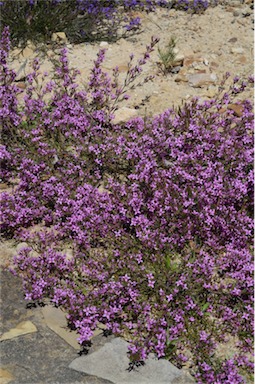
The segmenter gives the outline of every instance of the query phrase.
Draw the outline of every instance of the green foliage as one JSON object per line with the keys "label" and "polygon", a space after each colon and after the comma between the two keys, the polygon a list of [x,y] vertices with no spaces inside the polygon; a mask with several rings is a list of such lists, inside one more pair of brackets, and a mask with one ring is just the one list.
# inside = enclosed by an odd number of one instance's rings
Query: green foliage
{"label": "green foliage", "polygon": [[0,33],[4,27],[9,26],[13,45],[24,47],[29,39],[34,43],[49,42],[53,32],[64,32],[71,43],[80,43],[85,41],[106,40],[115,40],[119,37],[124,35],[133,28],[137,27],[134,23],[127,30],[126,26],[130,21],[130,16],[123,12],[123,8],[117,8],[116,3],[109,0],[92,0],[88,1],[66,0],[4,0],[0,2]]}
{"label": "green foliage", "polygon": [[44,42],[50,39],[53,32],[65,31],[69,27],[70,27],[78,15],[78,11],[75,8],[76,0],[63,1],[57,4],[49,0],[42,1],[40,0],[32,4],[28,1],[24,1],[16,0],[17,1],[4,0],[1,5],[0,22],[2,28],[7,25],[10,27],[13,45],[20,45],[24,47],[28,39],[34,42]]}
{"label": "green foliage", "polygon": [[176,38],[173,36],[172,36],[169,41],[167,45],[163,50],[158,47],[158,52],[160,60],[160,67],[163,73],[165,74],[169,73],[172,69],[173,68],[176,57],[176,51],[175,53],[176,43]]}

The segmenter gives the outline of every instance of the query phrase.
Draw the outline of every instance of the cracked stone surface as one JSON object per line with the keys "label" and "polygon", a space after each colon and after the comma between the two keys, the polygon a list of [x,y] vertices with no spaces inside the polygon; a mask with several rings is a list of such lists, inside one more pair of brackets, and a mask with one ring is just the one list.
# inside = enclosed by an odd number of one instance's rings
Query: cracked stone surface
{"label": "cracked stone surface", "polygon": [[57,384],[111,384],[111,382],[97,377],[73,370],[68,367],[71,362],[78,356],[77,350],[72,347],[50,329],[47,326],[40,308],[30,309],[26,309],[26,302],[23,297],[22,286],[21,280],[8,272],[2,269],[1,274],[1,330],[6,333],[23,321],[31,322],[37,327],[37,332],[28,334],[10,339],[1,341],[1,353],[0,357],[1,365],[1,369],[0,374],[7,377],[0,377],[1,384],[44,384],[48,383]]}
{"label": "cracked stone surface", "polygon": [[[165,360],[158,360],[151,358],[144,367],[140,367],[137,371],[128,372],[127,344],[124,340],[110,336],[106,338],[102,335],[102,331],[94,336],[92,340],[92,347],[88,350],[88,355],[79,357],[77,349],[69,344],[48,326],[43,313],[50,312],[53,325],[59,320],[62,328],[64,325],[64,313],[56,312],[53,307],[27,309],[22,290],[21,280],[5,270],[1,270],[1,306],[2,310],[1,323],[3,332],[1,344],[1,367],[0,374],[1,384],[44,384],[48,383],[57,384],[154,384],[174,384],[179,383],[186,384],[195,382],[191,378]],[[8,339],[3,337],[21,325],[32,325],[37,332],[16,335]]]}
{"label": "cracked stone surface", "polygon": [[[76,359],[71,363],[69,367],[79,371],[105,378],[116,384],[153,384],[157,383],[164,384],[173,384],[175,379],[179,379],[183,376],[183,372],[166,360],[162,359],[159,360],[152,357],[149,357],[145,365],[134,369],[132,371],[128,371],[129,361],[127,354],[128,348],[128,343],[124,340],[120,338],[116,338],[106,343],[103,347],[91,354]],[[185,375],[186,383],[195,383],[192,379]]]}

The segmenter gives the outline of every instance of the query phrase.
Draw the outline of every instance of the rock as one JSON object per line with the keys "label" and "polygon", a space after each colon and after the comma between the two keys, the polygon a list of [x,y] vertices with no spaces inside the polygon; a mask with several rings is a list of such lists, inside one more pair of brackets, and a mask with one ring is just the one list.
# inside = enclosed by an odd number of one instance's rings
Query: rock
{"label": "rock", "polygon": [[233,54],[240,54],[244,53],[244,49],[241,47],[231,47],[230,52]]}
{"label": "rock", "polygon": [[183,67],[183,69],[182,67],[175,79],[175,82],[188,82],[187,73],[187,69]]}
{"label": "rock", "polygon": [[[129,366],[129,360],[127,355],[128,347],[128,343],[120,338],[116,338],[106,344],[98,350],[92,353],[74,360],[68,367],[72,369],[109,380],[116,384],[153,384],[157,383],[164,384],[169,384],[174,380],[182,377],[183,373],[168,361],[163,359],[159,360],[150,355],[144,366],[140,366],[130,371],[127,370]],[[191,378],[190,383],[194,382]]]}
{"label": "rock", "polygon": [[17,252],[18,252],[23,249],[29,247],[29,246],[26,242],[22,242],[18,244],[16,248]]}
{"label": "rock", "polygon": [[230,43],[234,43],[237,42],[238,39],[235,37],[231,38],[227,41]]}
{"label": "rock", "polygon": [[109,46],[109,43],[105,41],[101,41],[103,42],[100,42],[99,46],[102,48],[105,48]]}
{"label": "rock", "polygon": [[192,74],[188,75],[188,81],[191,86],[195,88],[199,88],[207,85],[214,84],[216,83],[217,79],[217,75],[213,73],[208,74],[206,73],[195,73],[197,74]]}
{"label": "rock", "polygon": [[114,124],[118,124],[126,122],[130,119],[137,116],[138,115],[138,111],[137,110],[132,108],[122,107],[114,113],[115,117],[114,116],[113,122]]}
{"label": "rock", "polygon": [[185,67],[190,67],[196,65],[202,64],[203,63],[205,59],[201,57],[192,55],[190,56],[188,56],[184,58],[183,65]]}
{"label": "rock", "polygon": [[128,65],[124,65],[126,64],[122,65],[119,65],[118,68],[120,73],[124,73],[128,71],[129,69]]}
{"label": "rock", "polygon": [[0,337],[0,341],[2,341],[12,339],[19,336],[25,335],[31,333],[37,332],[37,329],[34,324],[30,321],[25,321],[20,323],[16,326],[17,327],[11,329],[7,332],[6,332]]}
{"label": "rock", "polygon": [[210,63],[210,70],[214,70],[218,68],[219,66],[219,64],[213,61],[213,62]]}
{"label": "rock", "polygon": [[242,56],[238,57],[239,58],[235,61],[241,64],[243,64],[247,63],[247,60],[245,56]]}
{"label": "rock", "polygon": [[[77,340],[80,335],[75,331],[71,331],[67,326],[67,322],[65,313],[59,308],[56,308],[50,305],[48,305],[42,308],[42,312],[47,326],[76,350],[80,350],[81,347]],[[102,330],[106,328],[104,324],[98,323],[98,327],[93,333],[92,338],[99,335],[102,335],[103,331]]]}
{"label": "rock", "polygon": [[0,266],[4,266],[7,267],[11,265],[12,265],[14,256],[16,255],[16,248],[14,242],[11,240],[8,241],[0,242],[0,256],[1,254],[0,262]]}
{"label": "rock", "polygon": [[8,189],[8,184],[4,183],[0,183],[0,190],[4,190]]}
{"label": "rock", "polygon": [[70,331],[67,326],[67,322],[66,317],[64,313],[61,309],[53,307],[53,306],[48,305],[44,307],[41,309],[46,323],[48,327],[75,349],[80,350],[80,345],[77,340],[78,336],[79,336],[77,332],[73,331]]}
{"label": "rock", "polygon": [[230,110],[234,111],[234,113],[236,116],[241,117],[243,115],[244,107],[240,104],[229,104],[227,108]]}
{"label": "rock", "polygon": [[27,46],[27,47],[24,48],[21,52],[22,56],[26,59],[31,57],[34,53],[34,50]]}
{"label": "rock", "polygon": [[26,88],[26,83],[24,82],[17,82],[16,85],[17,87],[23,90],[27,89]]}
{"label": "rock", "polygon": [[184,55],[180,53],[178,53],[175,57],[173,64],[174,67],[181,66],[183,65],[184,57]]}
{"label": "rock", "polygon": [[251,15],[252,13],[252,11],[250,7],[246,7],[244,8],[243,8],[241,12],[242,12],[242,16],[245,17],[247,17]]}
{"label": "rock", "polygon": [[240,16],[240,10],[236,9],[238,10],[234,10],[233,12],[233,16],[236,17]]}
{"label": "rock", "polygon": [[13,375],[7,370],[0,368],[0,380],[1,384],[7,384],[14,379]]}
{"label": "rock", "polygon": [[26,46],[33,50],[34,52],[36,50],[36,46],[35,45],[31,40],[27,40]]}
{"label": "rock", "polygon": [[63,32],[55,32],[57,33],[53,33],[51,38],[52,42],[58,42],[63,44],[67,44],[68,42],[68,40],[65,33]]}
{"label": "rock", "polygon": [[171,70],[172,75],[173,74],[175,74],[179,73],[180,69],[181,71],[181,67],[179,64],[178,66],[174,66]]}

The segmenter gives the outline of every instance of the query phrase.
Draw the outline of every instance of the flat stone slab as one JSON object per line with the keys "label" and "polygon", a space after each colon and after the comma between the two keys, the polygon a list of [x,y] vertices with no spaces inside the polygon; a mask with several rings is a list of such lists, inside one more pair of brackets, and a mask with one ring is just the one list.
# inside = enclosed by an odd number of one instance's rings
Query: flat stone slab
{"label": "flat stone slab", "polygon": [[20,323],[16,326],[17,327],[11,329],[7,332],[6,332],[0,337],[0,341],[8,340],[17,337],[31,333],[37,332],[37,329],[34,324],[30,321],[24,321]]}
{"label": "flat stone slab", "polygon": [[68,329],[67,324],[66,317],[64,313],[61,309],[53,307],[53,306],[48,305],[44,307],[41,309],[46,323],[48,327],[75,349],[80,351],[80,346],[77,340],[79,336],[76,331],[72,331],[72,332]]}
{"label": "flat stone slab", "polygon": [[[168,384],[180,382],[183,372],[178,369],[167,360],[150,357],[146,360],[145,365],[134,369],[132,371],[128,371],[129,361],[127,354],[128,348],[128,343],[120,338],[116,338],[109,342],[105,343],[100,349],[90,354],[75,359],[68,367],[72,369],[109,380],[116,384]],[[185,379],[187,383],[190,382]]]}
{"label": "flat stone slab", "polygon": [[[60,308],[56,308],[50,305],[48,305],[42,308],[42,313],[44,317],[46,323],[48,327],[64,340],[76,350],[80,350],[81,347],[77,340],[80,335],[75,331],[71,331],[67,326],[66,314]],[[93,334],[92,338],[103,334],[102,328],[103,329],[106,327],[100,323],[97,325],[101,328],[96,329]]]}
{"label": "flat stone slab", "polygon": [[0,380],[1,384],[7,384],[13,380],[14,378],[12,374],[7,370],[0,368]]}

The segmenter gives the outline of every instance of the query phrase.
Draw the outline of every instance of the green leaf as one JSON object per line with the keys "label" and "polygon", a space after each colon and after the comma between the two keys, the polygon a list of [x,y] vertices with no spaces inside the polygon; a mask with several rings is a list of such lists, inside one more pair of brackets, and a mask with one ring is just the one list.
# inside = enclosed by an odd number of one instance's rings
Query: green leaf
{"label": "green leaf", "polygon": [[165,264],[167,269],[170,269],[171,267],[171,260],[169,255],[167,255],[165,259]]}
{"label": "green leaf", "polygon": [[208,303],[205,303],[202,307],[202,311],[205,312],[209,306],[211,304],[207,302]]}

